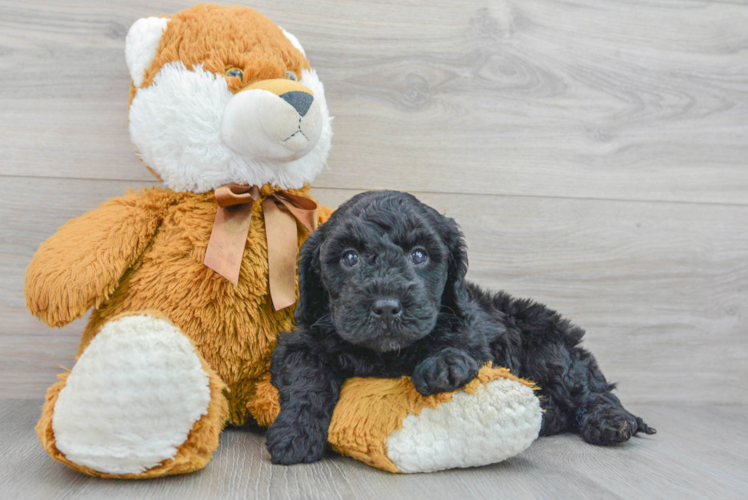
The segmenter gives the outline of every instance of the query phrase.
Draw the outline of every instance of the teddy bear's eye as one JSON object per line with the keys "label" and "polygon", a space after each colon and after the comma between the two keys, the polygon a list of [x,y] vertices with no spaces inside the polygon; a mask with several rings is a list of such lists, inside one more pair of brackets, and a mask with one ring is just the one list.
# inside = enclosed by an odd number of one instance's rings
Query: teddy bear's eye
{"label": "teddy bear's eye", "polygon": [[226,71],[226,76],[231,77],[235,77],[242,78],[244,73],[242,69],[234,67],[235,68],[231,68]]}
{"label": "teddy bear's eye", "polygon": [[298,81],[297,75],[295,73],[291,71],[287,71],[287,73],[286,74],[289,79],[293,81]]}

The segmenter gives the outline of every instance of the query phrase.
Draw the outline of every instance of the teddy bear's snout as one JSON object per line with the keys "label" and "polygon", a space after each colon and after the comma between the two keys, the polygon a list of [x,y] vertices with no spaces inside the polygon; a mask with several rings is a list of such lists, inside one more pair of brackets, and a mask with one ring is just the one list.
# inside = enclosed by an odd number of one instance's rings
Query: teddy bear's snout
{"label": "teddy bear's snout", "polygon": [[224,110],[221,129],[222,140],[230,148],[239,154],[268,161],[287,162],[300,158],[310,152],[316,145],[320,136],[322,123],[320,106],[312,91],[299,83],[289,80],[279,79],[261,81],[244,88],[231,98]]}

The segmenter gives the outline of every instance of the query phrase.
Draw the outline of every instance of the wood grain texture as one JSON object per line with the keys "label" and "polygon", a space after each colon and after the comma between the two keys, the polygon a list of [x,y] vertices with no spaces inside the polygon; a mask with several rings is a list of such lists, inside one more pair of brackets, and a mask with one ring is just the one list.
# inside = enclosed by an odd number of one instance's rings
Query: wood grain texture
{"label": "wood grain texture", "polygon": [[0,455],[0,490],[5,498],[64,499],[219,499],[414,499],[490,498],[494,499],[533,498],[617,499],[624,498],[744,498],[748,487],[748,453],[748,433],[740,423],[746,411],[746,406],[640,405],[632,408],[658,426],[658,435],[633,439],[624,446],[607,448],[588,445],[572,434],[540,439],[522,454],[502,463],[486,467],[413,475],[393,475],[331,453],[318,463],[288,467],[271,465],[264,444],[265,438],[261,431],[243,429],[225,430],[219,448],[207,468],[195,474],[143,481],[104,480],[81,475],[52,460],[38,445],[33,429],[41,404],[38,400],[0,401],[0,438],[5,452]]}
{"label": "wood grain texture", "polygon": [[[317,180],[317,187],[362,189],[395,187],[417,191],[706,202],[748,204],[748,4],[699,0],[655,0],[628,2],[581,0],[515,0],[362,2],[357,0],[288,1],[256,0],[250,4],[299,36],[326,86],[336,134],[330,162],[332,169]],[[6,0],[0,3],[0,143],[3,175],[149,180],[149,175],[135,157],[126,132],[128,80],[123,52],[125,31],[136,18],[152,13],[170,13],[192,5],[192,0],[176,1],[59,2]]]}
{"label": "wood grain texture", "polygon": [[[590,200],[505,196],[416,193],[421,199],[460,222],[468,240],[471,266],[468,277],[482,285],[545,302],[588,330],[586,345],[594,352],[608,378],[620,383],[619,392],[625,402],[695,401],[721,403],[748,402],[748,337],[745,333],[748,314],[748,246],[748,206]],[[150,185],[136,182],[57,179],[9,178],[0,187],[0,220],[6,221],[0,228],[0,315],[4,320],[0,328],[0,368],[6,375],[0,382],[0,396],[38,398],[54,380],[61,366],[72,367],[82,324],[81,320],[56,332],[30,316],[24,307],[23,294],[24,271],[39,243],[51,235],[65,221],[128,189]],[[323,203],[336,207],[356,191],[316,189],[312,193]],[[29,194],[44,201],[43,205],[29,204]]]}
{"label": "wood grain texture", "polygon": [[126,30],[139,17],[185,9],[196,1],[0,0],[0,374],[0,498],[135,498],[578,498],[744,498],[748,487],[748,435],[743,424],[748,397],[748,3],[704,0],[479,0],[469,1],[253,0],[250,4],[299,37],[325,84],[335,132],[329,169],[315,183],[314,195],[333,207],[362,189],[407,189],[461,223],[470,245],[471,280],[545,302],[588,330],[586,341],[629,409],[645,418],[660,432],[617,448],[593,448],[568,435],[542,439],[517,458],[490,467],[407,477],[384,473],[332,454],[318,464],[285,468],[269,465],[262,433],[229,429],[210,466],[198,474],[141,482],[106,481],[79,475],[46,457],[33,433],[44,393],[62,367],[71,367],[85,318],[54,332],[24,310],[23,281],[26,267],[38,245],[66,221],[131,188],[138,189],[154,182],[134,153],[127,127],[128,76],[123,52]]}

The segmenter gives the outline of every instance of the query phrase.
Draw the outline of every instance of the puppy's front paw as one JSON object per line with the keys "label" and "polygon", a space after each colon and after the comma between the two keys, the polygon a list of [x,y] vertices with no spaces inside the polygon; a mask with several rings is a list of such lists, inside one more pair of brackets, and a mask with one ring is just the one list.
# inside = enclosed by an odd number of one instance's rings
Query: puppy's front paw
{"label": "puppy's front paw", "polygon": [[301,463],[310,463],[320,460],[324,455],[326,443],[326,436],[316,434],[309,429],[296,428],[276,422],[268,428],[266,446],[271,456],[271,460],[273,464],[291,465]]}
{"label": "puppy's front paw", "polygon": [[425,396],[443,392],[451,392],[462,387],[478,375],[479,367],[477,361],[463,351],[453,348],[446,348],[436,356],[430,357],[418,364],[412,377],[412,382],[419,393]]}

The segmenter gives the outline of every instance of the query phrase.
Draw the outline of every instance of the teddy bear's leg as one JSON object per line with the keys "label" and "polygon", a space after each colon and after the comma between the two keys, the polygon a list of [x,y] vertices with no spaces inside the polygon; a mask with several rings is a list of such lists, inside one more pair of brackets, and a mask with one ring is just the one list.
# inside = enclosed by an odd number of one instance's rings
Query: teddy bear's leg
{"label": "teddy bear's leg", "polygon": [[216,448],[228,414],[228,406],[223,391],[225,385],[179,329],[157,312],[123,314],[106,323],[81,355],[70,373],[60,376],[60,381],[49,389],[41,418],[36,429],[43,446],[53,458],[77,470],[94,476],[134,478],[150,477],[191,472],[205,466]]}
{"label": "teddy bear's leg", "polygon": [[542,412],[532,384],[511,375],[507,369],[483,367],[478,377],[460,391],[424,397],[417,392],[408,377],[400,379],[350,379],[344,385],[330,425],[328,440],[336,451],[376,467],[393,472],[430,472],[452,468],[470,467],[499,462],[523,452],[539,435]]}

